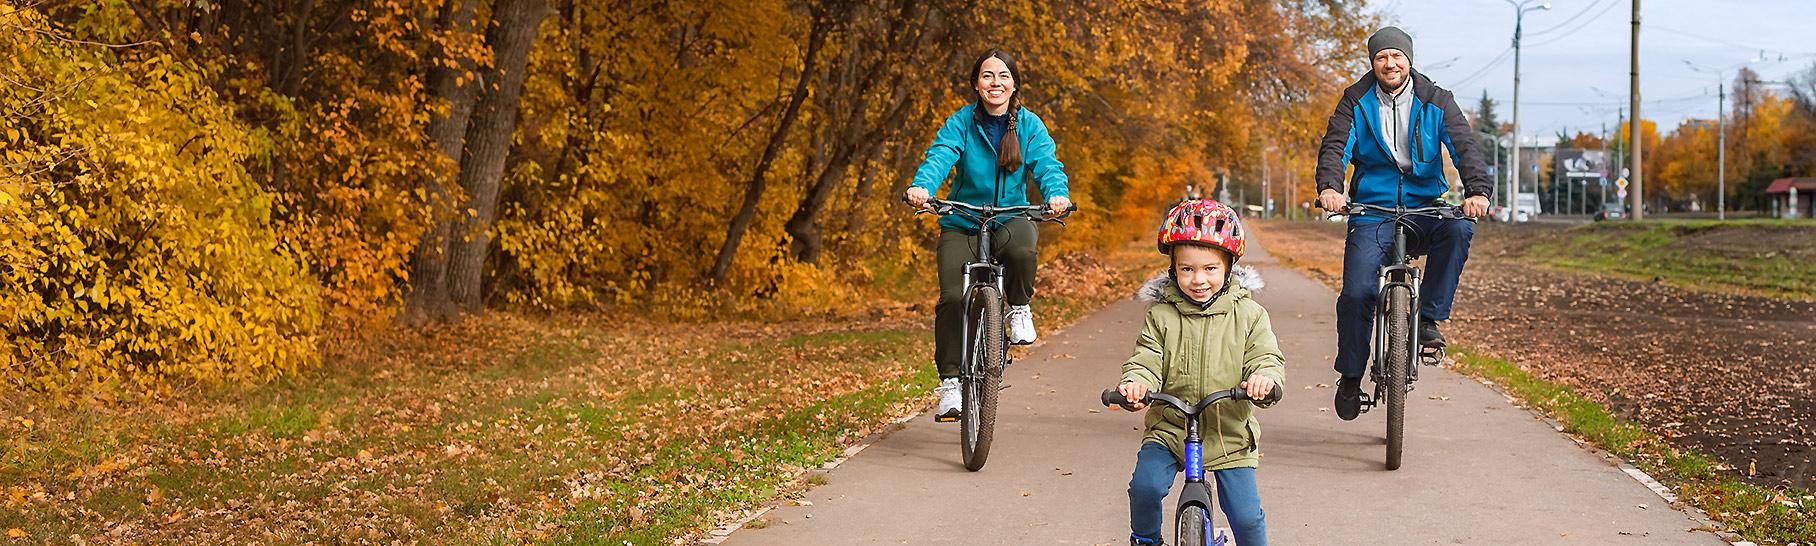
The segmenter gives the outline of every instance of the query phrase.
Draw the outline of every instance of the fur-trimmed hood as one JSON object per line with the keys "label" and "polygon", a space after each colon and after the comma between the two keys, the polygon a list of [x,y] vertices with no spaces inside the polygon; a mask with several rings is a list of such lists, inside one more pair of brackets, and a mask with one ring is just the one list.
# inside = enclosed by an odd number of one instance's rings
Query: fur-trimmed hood
{"label": "fur-trimmed hood", "polygon": [[[1226,279],[1226,293],[1236,289],[1242,289],[1251,294],[1260,292],[1266,285],[1256,267],[1245,265],[1238,265],[1231,269]],[[1144,283],[1136,292],[1137,299],[1151,303],[1167,302],[1168,290],[1174,283],[1169,271],[1164,269],[1154,277]]]}

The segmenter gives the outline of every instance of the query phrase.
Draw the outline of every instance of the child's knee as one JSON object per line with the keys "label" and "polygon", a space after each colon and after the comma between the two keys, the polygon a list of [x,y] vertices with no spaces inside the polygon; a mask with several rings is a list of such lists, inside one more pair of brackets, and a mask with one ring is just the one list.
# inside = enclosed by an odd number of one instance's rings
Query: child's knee
{"label": "child's knee", "polygon": [[1167,496],[1172,480],[1172,476],[1167,476],[1167,479],[1163,481],[1153,476],[1144,476],[1137,474],[1131,479],[1129,493],[1132,500],[1139,502],[1157,502]]}
{"label": "child's knee", "polygon": [[1246,527],[1250,529],[1265,529],[1265,514],[1259,505],[1250,505],[1248,506],[1229,506],[1226,515],[1229,519],[1233,527]]}

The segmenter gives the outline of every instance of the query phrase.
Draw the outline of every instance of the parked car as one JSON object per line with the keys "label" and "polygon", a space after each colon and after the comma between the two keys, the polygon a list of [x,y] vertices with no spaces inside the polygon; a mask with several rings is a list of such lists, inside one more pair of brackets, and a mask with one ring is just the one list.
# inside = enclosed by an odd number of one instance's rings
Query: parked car
{"label": "parked car", "polygon": [[1625,219],[1626,215],[1623,204],[1616,202],[1611,203],[1605,203],[1602,207],[1592,218],[1596,221],[1600,221],[1610,219]]}

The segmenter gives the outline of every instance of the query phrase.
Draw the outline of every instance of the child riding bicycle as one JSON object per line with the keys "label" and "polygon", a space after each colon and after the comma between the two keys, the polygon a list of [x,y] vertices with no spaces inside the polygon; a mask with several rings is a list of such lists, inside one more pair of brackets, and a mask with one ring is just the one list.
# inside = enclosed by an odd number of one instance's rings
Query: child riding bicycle
{"label": "child riding bicycle", "polygon": [[[1266,310],[1252,298],[1248,286],[1260,288],[1259,278],[1251,267],[1233,268],[1244,250],[1244,229],[1234,210],[1216,201],[1196,200],[1180,203],[1168,213],[1158,237],[1159,250],[1172,258],[1167,274],[1148,282],[1140,294],[1152,303],[1134,353],[1124,365],[1119,391],[1131,400],[1141,400],[1152,390],[1187,400],[1196,400],[1216,391],[1239,386],[1258,401],[1284,381],[1283,360]],[[1219,502],[1240,545],[1265,546],[1265,520],[1255,479],[1259,426],[1251,404],[1220,404],[1205,417],[1203,467],[1215,474]],[[1146,431],[1130,484],[1131,546],[1161,543],[1162,503],[1181,467],[1185,418],[1182,412],[1164,405],[1151,408],[1145,417]],[[1123,406],[1131,411],[1146,407],[1138,402]]]}

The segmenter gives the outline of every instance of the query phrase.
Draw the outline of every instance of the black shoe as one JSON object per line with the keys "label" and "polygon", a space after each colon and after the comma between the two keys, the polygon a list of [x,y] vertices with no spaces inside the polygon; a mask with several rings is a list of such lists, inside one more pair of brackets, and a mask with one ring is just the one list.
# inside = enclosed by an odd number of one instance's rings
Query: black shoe
{"label": "black shoe", "polygon": [[1160,539],[1152,540],[1152,541],[1136,537],[1132,535],[1130,539],[1130,546],[1164,546],[1164,541]]}
{"label": "black shoe", "polygon": [[1334,403],[1339,418],[1346,421],[1354,420],[1361,411],[1364,395],[1360,387],[1361,377],[1344,377],[1339,380]]}
{"label": "black shoe", "polygon": [[1421,317],[1419,331],[1420,346],[1430,348],[1439,348],[1444,347],[1448,344],[1439,330],[1436,321]]}

